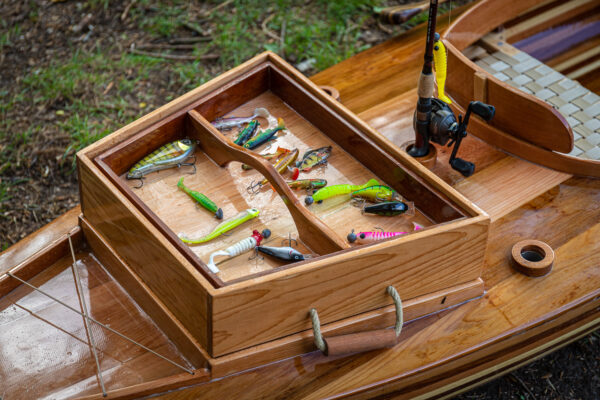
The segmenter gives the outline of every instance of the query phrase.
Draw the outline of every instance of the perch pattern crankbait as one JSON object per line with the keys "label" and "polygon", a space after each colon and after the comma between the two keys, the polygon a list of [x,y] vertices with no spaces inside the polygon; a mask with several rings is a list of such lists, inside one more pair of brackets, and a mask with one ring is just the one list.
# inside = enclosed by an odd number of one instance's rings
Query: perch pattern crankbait
{"label": "perch pattern crankbait", "polygon": [[188,165],[194,165],[193,163],[185,164],[184,161],[194,155],[196,145],[195,141],[188,139],[182,139],[164,145],[154,151],[135,164],[129,171],[126,176],[127,179],[140,179],[144,176],[152,172],[161,170],[177,166]]}
{"label": "perch pattern crankbait", "polygon": [[286,182],[290,188],[294,190],[303,189],[307,190],[314,189],[319,189],[324,187],[327,185],[327,181],[324,179],[314,178],[309,179],[303,179],[294,181],[290,181]]}
{"label": "perch pattern crankbait", "polygon": [[223,118],[221,117],[212,122],[212,124],[216,129],[221,130],[229,130],[235,127],[241,126],[250,122],[258,117],[261,117],[267,119],[271,114],[264,108],[256,108],[253,115],[249,117],[233,117]]}
{"label": "perch pattern crankbait", "polygon": [[309,172],[313,168],[318,165],[325,164],[330,156],[332,150],[332,146],[328,146],[312,150],[308,150],[303,156],[301,160],[296,164],[296,168],[300,171],[305,172]]}
{"label": "perch pattern crankbait", "polygon": [[323,188],[319,190],[311,196],[307,196],[305,199],[305,203],[308,205],[312,204],[314,201],[319,202],[332,197],[336,196],[349,194],[358,190],[366,188],[372,186],[379,185],[379,181],[372,179],[363,185],[355,185],[345,184],[335,185]]}
{"label": "perch pattern crankbait", "polygon": [[398,193],[389,187],[382,185],[375,185],[362,189],[352,192],[351,198],[360,198],[374,202],[379,202],[390,201],[399,199]]}
{"label": "perch pattern crankbait", "polygon": [[239,134],[237,138],[235,139],[234,143],[237,145],[241,146],[245,144],[254,134],[258,128],[259,124],[257,120],[253,120],[248,123],[248,124]]}
{"label": "perch pattern crankbait", "polygon": [[183,182],[185,177],[181,177],[177,184],[178,187],[203,207],[208,210],[214,213],[216,218],[221,220],[223,217],[223,211],[211,200],[205,195],[197,191],[192,190],[185,186]]}
{"label": "perch pattern crankbait", "polygon": [[[280,147],[278,147],[276,151],[274,153],[262,154],[260,156],[265,159],[269,161],[274,160],[279,160],[281,156],[285,155],[291,152],[291,150]],[[253,167],[247,164],[242,164],[241,168],[244,170],[251,170],[254,168]]]}
{"label": "perch pattern crankbait", "polygon": [[224,250],[217,251],[211,254],[209,262],[207,265],[211,272],[218,273],[219,271],[218,267],[215,265],[214,258],[217,256],[223,256],[234,257],[239,255],[247,251],[251,250],[260,245],[261,241],[269,237],[271,233],[269,229],[265,229],[261,234],[258,230],[253,230],[252,234],[251,236],[240,241],[229,247]]}
{"label": "perch pattern crankbait", "polygon": [[[295,161],[299,153],[299,149],[294,149],[284,157],[279,160],[274,166],[278,173],[283,173],[287,168],[291,164]],[[253,184],[248,187],[248,190],[254,192],[258,191],[262,187],[268,183],[268,179],[264,178],[262,181],[257,184]]]}
{"label": "perch pattern crankbait", "polygon": [[386,202],[364,207],[364,212],[378,215],[389,216],[394,216],[406,213],[409,209],[409,206],[405,203],[401,201],[396,201],[392,202]]}
{"label": "perch pattern crankbait", "polygon": [[192,244],[198,244],[207,242],[236,227],[247,221],[256,217],[259,215],[259,210],[254,208],[243,211],[234,217],[220,223],[212,232],[207,235],[200,238],[195,239],[191,239],[181,234],[179,236],[181,240],[185,243]]}
{"label": "perch pattern crankbait", "polygon": [[[357,234],[353,231],[347,235],[347,240],[351,243],[364,244],[386,239],[407,234],[408,232],[386,232],[382,231],[360,232]],[[413,222],[414,228],[415,231],[424,228],[418,224]]]}
{"label": "perch pattern crankbait", "polygon": [[274,128],[268,129],[258,134],[247,142],[245,143],[243,147],[251,150],[271,140],[276,133],[281,130],[285,129],[285,125],[283,119],[279,117],[278,121],[278,125]]}
{"label": "perch pattern crankbait", "polygon": [[276,258],[280,260],[289,261],[299,261],[304,260],[309,257],[304,255],[295,249],[291,247],[276,247],[260,246],[256,246],[257,251]]}

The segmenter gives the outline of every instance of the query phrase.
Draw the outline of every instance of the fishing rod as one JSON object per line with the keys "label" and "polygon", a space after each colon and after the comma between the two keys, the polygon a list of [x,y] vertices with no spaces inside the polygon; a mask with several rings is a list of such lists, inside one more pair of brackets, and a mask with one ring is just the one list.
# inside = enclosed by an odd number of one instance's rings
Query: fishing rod
{"label": "fishing rod", "polygon": [[[425,53],[423,66],[418,83],[418,98],[416,110],[413,121],[415,132],[415,143],[407,152],[414,157],[424,157],[430,153],[430,141],[444,146],[449,142],[448,146],[454,145],[449,161],[451,167],[465,176],[469,176],[474,173],[475,165],[456,156],[462,140],[466,135],[467,126],[472,112],[486,121],[490,121],[495,113],[495,107],[478,101],[471,101],[464,116],[459,115],[457,119],[449,106],[452,100],[444,94],[444,88],[447,64],[445,47],[436,31],[436,23],[438,0],[430,0]],[[438,98],[434,97],[434,87],[437,79]],[[433,73],[435,64],[435,78]]]}

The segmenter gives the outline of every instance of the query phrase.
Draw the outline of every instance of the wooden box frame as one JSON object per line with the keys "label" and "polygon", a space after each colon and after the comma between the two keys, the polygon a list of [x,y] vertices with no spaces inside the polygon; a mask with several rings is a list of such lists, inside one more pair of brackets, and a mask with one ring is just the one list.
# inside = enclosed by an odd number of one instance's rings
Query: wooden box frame
{"label": "wooden box frame", "polygon": [[[490,217],[367,125],[273,53],[266,52],[130,124],[78,153],[77,157],[83,218],[124,262],[135,276],[148,287],[206,352],[216,367],[253,353],[255,360],[264,362],[310,350],[310,308],[318,308],[324,332],[351,332],[357,329],[390,326],[394,307],[384,288],[393,284],[404,300],[409,320],[481,295],[484,283],[480,280]],[[267,177],[279,194],[286,199],[301,237],[325,232],[329,240],[313,241],[312,245],[323,257],[226,284],[210,274],[180,240],[122,183],[117,175],[142,156],[141,145],[146,139],[154,145],[157,136],[165,143],[183,132],[198,132],[201,149],[220,166],[234,159],[249,163]],[[272,90],[296,111],[320,129],[329,133],[330,138],[394,188],[403,187],[413,190],[416,206],[428,210],[428,215],[439,224],[412,234],[353,249],[333,234],[300,203],[269,163],[231,144],[217,133],[206,120],[223,114],[266,90]],[[110,158],[120,151],[127,151],[128,157]],[[384,169],[372,154],[385,158]]]}

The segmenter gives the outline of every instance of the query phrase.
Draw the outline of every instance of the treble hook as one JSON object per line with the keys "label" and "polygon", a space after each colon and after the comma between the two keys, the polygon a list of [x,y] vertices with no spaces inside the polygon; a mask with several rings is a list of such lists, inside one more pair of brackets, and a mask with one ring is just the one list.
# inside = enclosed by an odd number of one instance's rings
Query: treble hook
{"label": "treble hook", "polygon": [[388,200],[387,199],[379,196],[380,193],[383,193],[381,192],[379,192],[375,194],[375,197],[376,201],[380,202],[384,202]]}
{"label": "treble hook", "polygon": [[288,244],[288,247],[293,247],[292,245],[292,241],[296,243],[296,248],[298,245],[298,243],[296,239],[292,239],[291,237],[291,233],[288,233],[288,239],[283,239],[282,243],[285,244],[287,240]]}
{"label": "treble hook", "polygon": [[361,214],[365,213],[364,212],[364,207],[366,202],[365,199],[359,198],[353,198],[351,201],[351,203],[354,207],[361,208]]}
{"label": "treble hook", "polygon": [[262,184],[259,182],[257,183],[253,180],[250,185],[246,188],[247,192],[248,193],[252,195],[257,194],[260,190],[262,188]]}

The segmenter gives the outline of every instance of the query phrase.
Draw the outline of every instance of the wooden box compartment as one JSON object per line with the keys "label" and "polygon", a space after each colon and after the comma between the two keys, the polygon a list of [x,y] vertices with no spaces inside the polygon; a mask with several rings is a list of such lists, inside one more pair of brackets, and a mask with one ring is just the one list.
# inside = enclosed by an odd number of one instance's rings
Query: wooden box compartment
{"label": "wooden box compartment", "polygon": [[[384,138],[274,54],[264,53],[103,139],[78,154],[82,207],[85,218],[109,243],[114,250],[214,358],[308,330],[311,326],[308,310],[317,307],[323,325],[392,305],[384,289],[393,284],[404,300],[461,287],[483,291],[480,276],[490,218]],[[287,128],[271,147],[299,148],[301,155],[310,148],[334,146],[328,164],[302,176],[327,178],[329,185],[345,183],[362,184],[371,178],[390,186],[415,205],[415,216],[390,217],[366,216],[342,198],[305,206],[303,193],[290,190],[271,165],[254,153],[232,144],[233,133],[220,133],[208,122],[222,115],[250,115],[256,107],[266,107],[273,116],[283,118]],[[304,262],[285,264],[270,259],[250,260],[245,254],[218,264],[221,272],[215,276],[205,266],[210,254],[249,236],[251,230],[267,227],[274,233],[265,243],[276,246],[290,236],[298,240],[298,249],[314,257]],[[198,140],[194,174],[188,174],[190,167],[168,169],[148,175],[142,188],[133,188],[140,183],[124,179],[127,171],[137,161],[160,145],[185,137]],[[226,219],[247,208],[259,208],[261,215],[224,236],[200,246],[187,246],[176,235],[182,231],[193,238],[209,232],[219,222],[175,186],[182,175],[186,185],[207,195],[223,209]],[[387,231],[409,231],[414,220],[427,228],[404,236],[364,246],[350,245],[345,238],[352,228],[360,232],[380,227]],[[265,187],[256,195],[249,194],[245,187],[266,176],[274,190]],[[423,307],[415,318],[440,307]],[[252,165],[256,170],[242,171],[240,161]]]}

